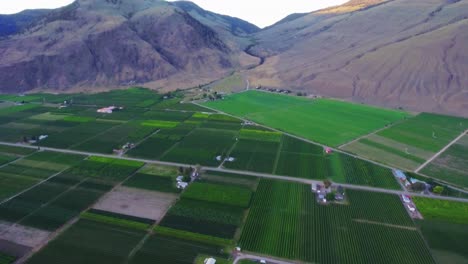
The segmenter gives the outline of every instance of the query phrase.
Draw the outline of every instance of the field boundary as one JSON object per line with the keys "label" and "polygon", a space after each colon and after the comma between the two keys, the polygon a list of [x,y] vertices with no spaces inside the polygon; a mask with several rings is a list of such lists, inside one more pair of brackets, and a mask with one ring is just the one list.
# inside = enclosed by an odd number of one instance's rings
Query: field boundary
{"label": "field boundary", "polygon": [[365,224],[379,225],[389,227],[408,230],[417,231],[417,228],[415,227],[398,225],[385,223],[373,221],[368,220],[364,219],[352,219],[352,221]]}
{"label": "field boundary", "polygon": [[341,149],[347,146],[359,141],[360,140],[368,137],[382,131],[390,128],[407,120],[409,119],[403,119],[395,122],[388,126],[383,127],[365,135],[359,137],[343,144],[337,147],[339,149]]}
{"label": "field boundary", "polygon": [[418,172],[420,171],[434,160],[442,154],[449,148],[457,142],[462,138],[468,133],[468,130],[467,130],[463,132],[458,136],[458,137],[453,140],[447,145],[433,156],[420,166],[415,170],[416,173],[420,173]]}

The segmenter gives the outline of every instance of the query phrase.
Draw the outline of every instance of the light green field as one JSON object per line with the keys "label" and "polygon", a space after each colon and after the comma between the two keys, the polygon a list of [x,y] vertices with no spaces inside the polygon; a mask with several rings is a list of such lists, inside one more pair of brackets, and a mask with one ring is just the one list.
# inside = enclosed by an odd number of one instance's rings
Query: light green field
{"label": "light green field", "polygon": [[[370,159],[409,170],[414,170],[457,137],[468,127],[468,120],[462,118],[432,114],[427,113],[423,113],[415,117],[410,118],[398,124],[362,139],[349,145],[344,146],[342,149]],[[433,177],[442,179],[446,178],[450,178],[458,184],[464,181],[468,183],[468,177],[459,177],[467,167],[462,168],[464,163],[462,158],[457,159],[454,155],[462,155],[463,152],[461,142],[459,147],[455,146],[448,151],[439,159],[428,165],[423,173]],[[451,169],[450,163],[454,165]],[[454,152],[453,156],[449,153]]]}
{"label": "light green field", "polygon": [[304,98],[289,96],[256,91],[249,91],[225,97],[225,99],[206,103],[205,105],[234,115],[241,116],[259,123],[328,145],[337,146],[358,137],[369,133],[404,118],[409,114],[405,112],[385,109],[327,99],[320,99],[312,100]]}
{"label": "light green field", "polygon": [[456,143],[449,148],[437,158],[425,167],[423,169],[421,173],[444,181],[464,187],[468,188],[468,135],[466,135]]}

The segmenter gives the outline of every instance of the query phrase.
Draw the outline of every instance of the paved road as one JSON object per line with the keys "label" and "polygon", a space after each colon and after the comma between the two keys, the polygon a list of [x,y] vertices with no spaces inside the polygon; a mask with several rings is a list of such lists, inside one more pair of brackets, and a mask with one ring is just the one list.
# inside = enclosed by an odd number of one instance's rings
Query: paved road
{"label": "paved road", "polygon": [[240,260],[246,260],[244,259],[253,260],[258,260],[256,261],[264,260],[269,264],[293,264],[294,262],[280,260],[274,259],[267,257],[263,257],[250,254],[241,253],[237,255],[237,256],[233,262],[233,264],[237,264]]}
{"label": "paved road", "polygon": [[458,141],[464,136],[468,133],[468,130],[467,130],[462,133],[455,139],[446,146],[423,164],[414,171],[417,173],[421,170],[431,162],[439,156],[444,152],[450,147]]}
{"label": "paved road", "polygon": [[[181,167],[195,166],[195,164],[189,164],[170,162],[143,159],[118,156],[114,155],[89,152],[45,147],[41,147],[40,150],[70,154],[75,154],[87,156],[94,156],[118,159],[136,161],[151,164],[163,165]],[[287,176],[269,174],[246,171],[242,171],[226,169],[224,168],[203,166],[202,169],[205,170],[236,174],[248,176],[264,178],[281,180],[295,182],[306,184],[323,184],[323,181],[299,178]],[[411,193],[403,190],[392,190],[368,186],[364,186],[348,184],[334,183],[348,189],[376,192],[400,195],[405,194],[412,196],[426,197],[429,198],[464,202],[468,202],[468,199],[452,197],[437,196],[433,195]],[[37,149],[36,146],[25,145],[20,143],[16,143],[0,142],[1,145],[30,148],[33,149]]]}

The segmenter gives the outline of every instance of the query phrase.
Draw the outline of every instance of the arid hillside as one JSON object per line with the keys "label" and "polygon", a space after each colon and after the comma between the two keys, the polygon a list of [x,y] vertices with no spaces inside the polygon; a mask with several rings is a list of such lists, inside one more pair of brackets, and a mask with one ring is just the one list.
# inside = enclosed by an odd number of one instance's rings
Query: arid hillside
{"label": "arid hillside", "polygon": [[257,33],[257,46],[251,48],[251,52],[265,58],[264,64],[249,73],[256,85],[291,88],[298,90],[373,104],[423,111],[433,111],[468,116],[468,43],[468,0],[425,0],[421,1],[393,0],[366,7],[354,12],[318,12],[309,14]]}
{"label": "arid hillside", "polygon": [[[0,92],[22,92],[37,88],[53,90],[88,89],[95,87],[113,87],[143,84],[153,88],[188,87],[220,78],[232,70],[257,63],[258,59],[244,53],[240,38],[229,37],[230,32],[205,25],[182,9],[171,3],[155,0],[78,0],[69,6],[48,13],[41,18],[17,33],[0,40]],[[225,24],[230,23],[220,19]]]}

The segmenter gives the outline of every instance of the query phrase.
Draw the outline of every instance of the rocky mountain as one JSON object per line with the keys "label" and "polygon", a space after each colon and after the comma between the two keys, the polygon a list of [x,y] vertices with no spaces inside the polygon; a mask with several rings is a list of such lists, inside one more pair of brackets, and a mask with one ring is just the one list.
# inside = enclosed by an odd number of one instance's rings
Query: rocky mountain
{"label": "rocky mountain", "polygon": [[468,15],[468,0],[391,0],[383,2],[378,1],[365,6],[357,4],[358,8],[348,12],[349,5],[345,8],[338,7],[312,13],[267,29],[256,34],[257,46],[250,48],[251,53],[264,57],[264,63],[250,72],[250,77],[255,85],[291,88],[302,91],[361,102],[420,111],[431,111],[468,116]]}
{"label": "rocky mountain", "polygon": [[[53,90],[67,90],[71,88],[83,90],[88,90],[97,87],[113,87],[137,84],[144,84],[154,88],[189,87],[220,78],[233,70],[257,63],[258,59],[250,56],[243,52],[240,37],[219,32],[214,29],[228,26],[233,23],[232,28],[254,30],[236,20],[230,20],[220,16],[218,21],[213,21],[212,25],[207,25],[198,20],[177,5],[157,0],[78,0],[69,6],[49,12],[17,34],[11,34],[5,39],[0,40],[0,92],[22,92],[37,88]],[[210,15],[216,18],[215,13]]]}

